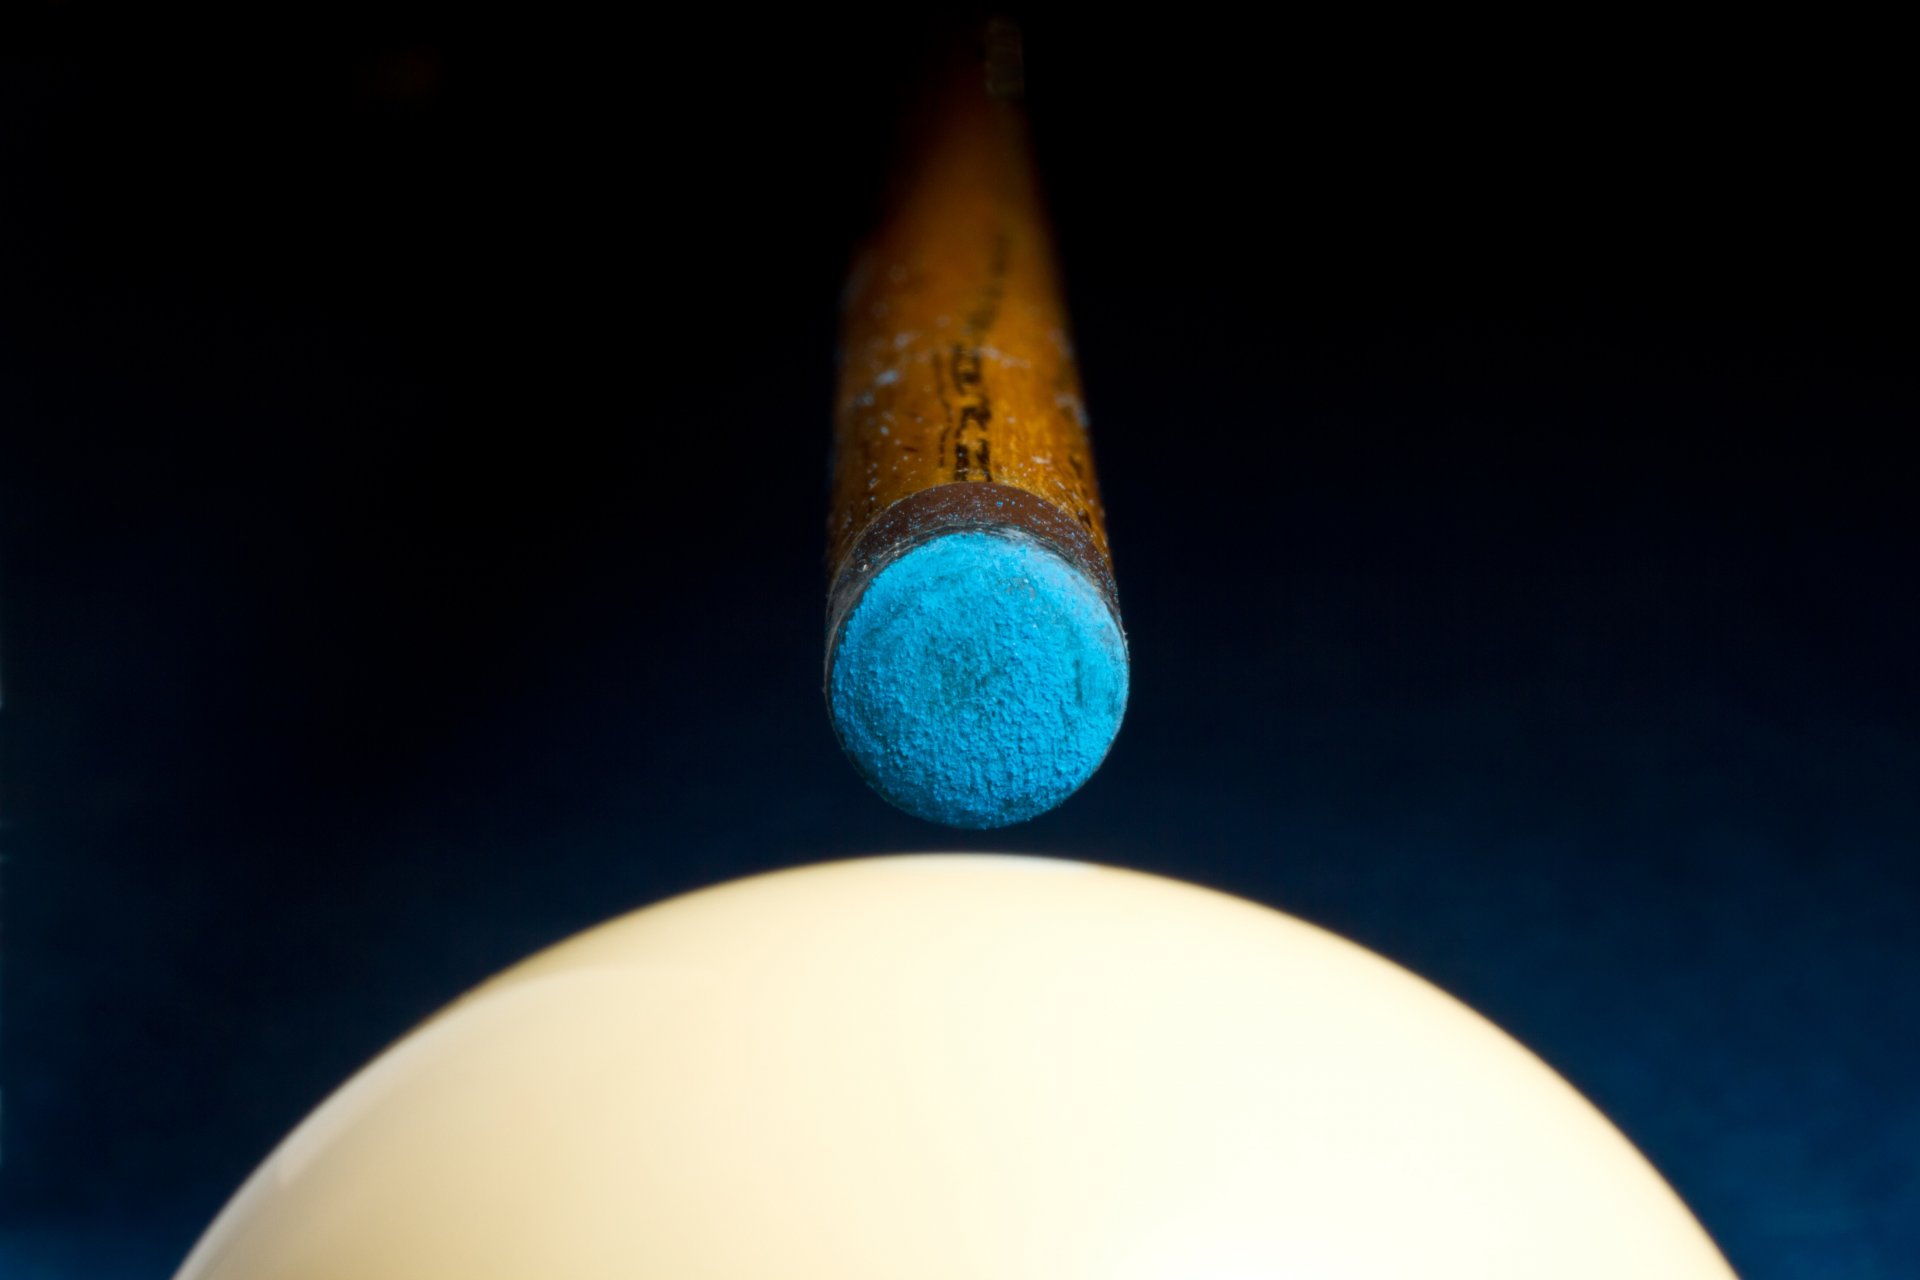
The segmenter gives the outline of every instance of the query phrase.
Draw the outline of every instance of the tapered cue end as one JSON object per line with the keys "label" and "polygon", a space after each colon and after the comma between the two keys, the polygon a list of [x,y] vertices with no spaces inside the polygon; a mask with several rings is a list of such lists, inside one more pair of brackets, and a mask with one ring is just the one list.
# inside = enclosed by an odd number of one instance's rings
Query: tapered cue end
{"label": "tapered cue end", "polygon": [[1098,769],[1117,733],[1128,696],[1128,661],[1125,640],[1109,599],[1077,564],[1019,529],[972,528],[943,533],[911,546],[867,578],[834,636],[826,689],[833,722],[845,751],[876,790],[894,805],[926,820],[977,830],[1031,819],[1065,800]]}

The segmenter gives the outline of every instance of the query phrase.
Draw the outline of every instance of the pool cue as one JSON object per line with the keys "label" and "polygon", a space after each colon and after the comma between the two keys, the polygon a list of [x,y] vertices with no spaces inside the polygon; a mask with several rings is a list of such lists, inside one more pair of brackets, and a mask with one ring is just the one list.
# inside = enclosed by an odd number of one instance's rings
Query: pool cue
{"label": "pool cue", "polygon": [[889,211],[856,259],[844,293],[830,523],[826,693],[833,725],[847,754],[879,794],[913,814],[950,825],[983,828],[1024,820],[1058,805],[1098,768],[1119,728],[1127,696],[1128,658],[1062,292],[1023,113],[1021,50],[1017,27],[995,21],[942,79],[925,127],[899,167]]}

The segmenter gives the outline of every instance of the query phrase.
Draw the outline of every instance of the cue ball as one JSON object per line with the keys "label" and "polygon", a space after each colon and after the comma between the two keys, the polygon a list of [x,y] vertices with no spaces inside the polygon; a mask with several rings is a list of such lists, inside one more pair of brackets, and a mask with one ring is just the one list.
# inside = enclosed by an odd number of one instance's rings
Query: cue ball
{"label": "cue ball", "polygon": [[1495,1027],[1403,969],[1313,926],[1242,900],[1153,876],[1052,860],[946,854],[846,862],[755,877],[642,909],[551,948],[474,990],[371,1062],[294,1130],[225,1207],[181,1268],[181,1280],[1330,1280],[1731,1277],[1731,1271],[1673,1192],[1626,1140],[1564,1081]]}

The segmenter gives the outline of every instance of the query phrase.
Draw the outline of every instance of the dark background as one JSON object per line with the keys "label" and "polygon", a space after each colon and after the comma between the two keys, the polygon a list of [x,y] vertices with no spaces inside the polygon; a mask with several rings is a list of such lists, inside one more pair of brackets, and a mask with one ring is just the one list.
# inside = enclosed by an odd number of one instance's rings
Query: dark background
{"label": "dark background", "polygon": [[0,667],[5,693],[0,1274],[163,1276],[250,1168],[327,1091],[416,1021],[491,972],[579,928],[664,895],[776,866],[882,851],[976,847],[1081,856],[1194,879],[1299,913],[1400,961],[1490,1015],[1585,1090],[1665,1172],[1748,1279],[1903,1277],[1920,1269],[1920,710],[1915,493],[1914,79],[1883,30],[1578,26],[1213,21],[1189,7],[1137,23],[1042,12],[1029,21],[1029,95],[1064,252],[1135,667],[1129,719],[1104,770],[1055,814],[987,836],[922,826],[872,798],[838,754],[819,696],[827,423],[838,281],[877,186],[912,23],[842,14],[751,18],[733,8],[474,11],[265,5],[272,17],[131,17],[79,1],[12,6],[0,24]]}

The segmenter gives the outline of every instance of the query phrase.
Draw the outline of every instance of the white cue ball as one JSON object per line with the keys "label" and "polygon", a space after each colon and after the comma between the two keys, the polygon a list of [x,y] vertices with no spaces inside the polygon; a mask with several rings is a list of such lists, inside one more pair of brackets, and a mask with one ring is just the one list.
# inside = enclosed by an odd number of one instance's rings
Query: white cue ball
{"label": "white cue ball", "polygon": [[993,856],[917,856],[840,863],[759,876],[637,911],[545,951],[473,991],[375,1060],[302,1122],[237,1193],[183,1264],[181,1280],[1460,1280],[1653,1280],[1733,1274],[1686,1208],[1621,1134],[1559,1077],[1491,1024],[1404,970],[1322,930],[1243,900],[1152,876],[1068,862]]}

